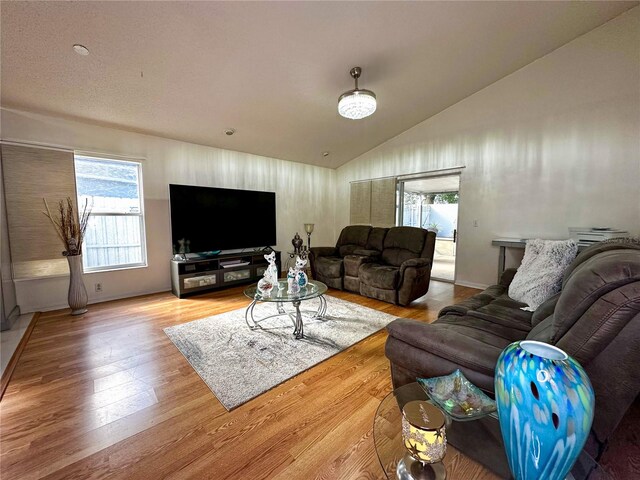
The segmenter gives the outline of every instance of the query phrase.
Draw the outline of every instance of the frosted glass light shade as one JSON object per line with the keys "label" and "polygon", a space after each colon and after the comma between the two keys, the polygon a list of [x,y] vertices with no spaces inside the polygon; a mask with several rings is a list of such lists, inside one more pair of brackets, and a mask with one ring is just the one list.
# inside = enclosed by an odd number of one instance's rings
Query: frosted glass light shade
{"label": "frosted glass light shade", "polygon": [[376,111],[377,106],[377,102],[375,94],[368,90],[355,89],[345,93],[339,98],[338,109],[339,114],[344,117],[350,119],[361,119],[371,115]]}

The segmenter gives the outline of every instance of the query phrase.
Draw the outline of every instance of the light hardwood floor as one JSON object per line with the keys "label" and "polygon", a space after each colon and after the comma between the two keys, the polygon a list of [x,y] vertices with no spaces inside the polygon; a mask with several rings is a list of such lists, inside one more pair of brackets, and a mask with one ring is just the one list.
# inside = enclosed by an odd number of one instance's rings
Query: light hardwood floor
{"label": "light hardwood floor", "polygon": [[[43,314],[39,319],[0,404],[0,477],[4,480],[42,478],[53,479],[100,478],[157,479],[161,478],[274,479],[373,479],[382,478],[372,439],[372,418],[381,399],[391,390],[389,366],[384,354],[385,330],[380,332],[228,413],[164,333],[163,328],[247,306],[249,300],[242,295],[243,286],[182,300],[166,293],[92,305],[86,315],[72,318],[65,310]],[[331,295],[400,316],[430,322],[442,307],[467,297],[477,290],[433,281],[429,293],[407,309],[332,289]],[[492,478],[477,465],[451,450],[446,457],[450,479]]]}

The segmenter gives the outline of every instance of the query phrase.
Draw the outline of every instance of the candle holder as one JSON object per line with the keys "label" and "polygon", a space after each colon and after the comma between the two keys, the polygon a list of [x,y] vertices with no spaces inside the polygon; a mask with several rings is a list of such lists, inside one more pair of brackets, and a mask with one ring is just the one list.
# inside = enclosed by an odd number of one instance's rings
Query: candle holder
{"label": "candle holder", "polygon": [[408,452],[398,464],[397,471],[398,478],[404,480],[440,480],[446,478],[446,470],[442,462],[446,452],[445,416],[439,409],[430,403],[418,400],[409,402],[405,405],[402,411],[402,433],[403,443]]}
{"label": "candle holder", "polygon": [[313,232],[314,228],[314,224],[312,223],[305,223],[304,226],[306,232],[308,237],[308,243],[307,247],[310,251],[310,241],[311,233]]}

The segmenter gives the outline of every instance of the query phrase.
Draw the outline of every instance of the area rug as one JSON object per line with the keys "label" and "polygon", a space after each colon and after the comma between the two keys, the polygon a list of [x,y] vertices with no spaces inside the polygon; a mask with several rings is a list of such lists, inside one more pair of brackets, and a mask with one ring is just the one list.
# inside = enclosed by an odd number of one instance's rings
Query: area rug
{"label": "area rug", "polygon": [[[326,295],[327,305],[325,320],[304,318],[304,338],[296,341],[293,336],[293,323],[287,315],[268,319],[260,324],[261,328],[251,331],[245,322],[245,308],[166,328],[165,332],[227,410],[231,410],[358,342],[383,328],[396,317],[367,307]],[[254,319],[264,318],[276,313],[276,304],[270,303],[256,303],[254,310]],[[302,302],[301,309],[304,315],[310,316],[318,310],[319,300],[315,299]],[[292,306],[285,304],[286,311],[292,311]]]}

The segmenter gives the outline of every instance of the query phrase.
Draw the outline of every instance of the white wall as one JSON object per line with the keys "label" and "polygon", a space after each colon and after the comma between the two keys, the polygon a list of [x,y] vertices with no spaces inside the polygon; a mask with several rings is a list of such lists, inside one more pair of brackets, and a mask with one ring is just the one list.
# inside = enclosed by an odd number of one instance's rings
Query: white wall
{"label": "white wall", "polygon": [[[613,226],[640,233],[640,7],[635,8],[473,95],[338,169],[334,170],[180,142],[14,110],[1,110],[2,139],[60,145],[88,151],[145,157],[143,168],[149,267],[142,269],[88,274],[85,278],[91,302],[169,289],[169,259],[171,255],[167,184],[176,183],[277,191],[278,210],[278,250],[286,250],[294,233],[306,222],[317,223],[312,239],[314,245],[332,245],[341,229],[349,220],[349,210],[335,206],[349,204],[349,181],[421,172],[463,165],[457,272],[457,282],[481,287],[495,282],[498,250],[489,243],[497,236],[567,238],[569,226]],[[17,296],[23,311],[42,310],[66,306],[67,277],[18,283]],[[105,292],[96,295],[92,285],[101,281]],[[420,92],[420,81],[416,78],[416,92]]]}
{"label": "white wall", "polygon": [[[277,249],[283,251],[291,249],[291,239],[297,230],[305,238],[303,223],[316,223],[311,244],[324,245],[335,243],[335,170],[149,136],[21,111],[3,109],[1,113],[2,139],[63,146],[93,152],[142,157],[147,244],[148,268],[86,274],[85,281],[91,303],[126,296],[170,290],[169,261],[172,255],[168,195],[168,183],[174,183],[269,191],[276,191],[277,213]],[[65,307],[68,277],[17,282],[17,296],[22,312],[53,309]],[[259,215],[260,211],[251,211],[237,221],[250,221],[253,215]],[[102,282],[103,293],[94,292],[95,282]],[[208,219],[214,229],[215,219]],[[233,228],[232,224],[217,228]]]}
{"label": "white wall", "polygon": [[[349,204],[349,181],[371,178],[423,172],[462,165],[466,166],[461,177],[461,196],[457,269],[457,283],[480,287],[496,282],[498,248],[490,246],[492,238],[503,236],[527,238],[568,238],[568,226],[608,226],[626,229],[640,234],[640,6],[620,16],[469,97],[338,169],[337,204]],[[337,231],[349,222],[349,211],[338,209],[337,214]],[[420,81],[416,78],[416,92],[427,96],[429,92],[420,90]]]}

